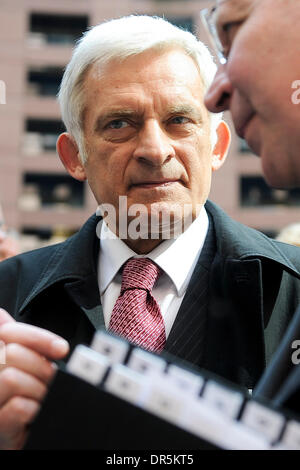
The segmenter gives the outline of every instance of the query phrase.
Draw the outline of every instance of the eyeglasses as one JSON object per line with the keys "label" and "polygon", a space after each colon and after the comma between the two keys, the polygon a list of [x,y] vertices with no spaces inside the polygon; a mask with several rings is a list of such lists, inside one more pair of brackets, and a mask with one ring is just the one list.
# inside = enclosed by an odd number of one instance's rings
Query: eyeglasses
{"label": "eyeglasses", "polygon": [[214,51],[217,58],[222,65],[226,64],[228,58],[224,54],[224,50],[220,41],[215,22],[215,18],[216,6],[209,9],[207,8],[200,11],[200,15],[202,23],[206,30],[212,47]]}

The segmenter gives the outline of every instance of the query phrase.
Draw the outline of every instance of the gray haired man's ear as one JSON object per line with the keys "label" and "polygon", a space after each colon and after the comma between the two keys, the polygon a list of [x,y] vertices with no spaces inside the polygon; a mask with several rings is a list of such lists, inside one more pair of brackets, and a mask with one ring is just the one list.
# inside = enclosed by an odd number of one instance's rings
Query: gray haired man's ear
{"label": "gray haired man's ear", "polygon": [[231,140],[231,133],[229,127],[225,121],[221,121],[216,131],[217,133],[217,141],[213,150],[212,159],[212,171],[216,171],[222,166],[226,159]]}
{"label": "gray haired man's ear", "polygon": [[80,181],[83,181],[87,179],[84,166],[83,165],[80,158],[78,147],[73,137],[69,134],[65,132],[60,135],[57,141],[57,151],[62,162],[69,174],[74,178]]}

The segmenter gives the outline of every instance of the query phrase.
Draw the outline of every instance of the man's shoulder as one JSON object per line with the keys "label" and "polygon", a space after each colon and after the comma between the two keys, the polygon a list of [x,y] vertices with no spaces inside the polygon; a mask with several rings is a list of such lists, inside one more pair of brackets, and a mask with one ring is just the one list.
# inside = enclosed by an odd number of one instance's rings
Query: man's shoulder
{"label": "man's shoulder", "polygon": [[295,246],[280,242],[253,228],[234,220],[219,207],[214,203],[207,201],[206,205],[206,209],[212,218],[214,225],[217,245],[220,252],[227,256],[231,256],[242,259],[250,258],[256,256],[264,259],[268,259],[279,263],[289,269],[296,272],[300,272],[300,248]]}
{"label": "man's shoulder", "polygon": [[48,268],[54,267],[63,262],[68,264],[69,260],[73,266],[72,261],[77,254],[81,254],[85,247],[87,250],[91,240],[96,239],[96,234],[95,229],[97,220],[95,216],[91,216],[86,222],[79,231],[62,242],[56,244],[50,245],[23,253],[8,259],[0,263],[0,278],[3,274],[7,276],[9,272],[16,274],[26,274],[27,270],[30,277],[34,277]]}
{"label": "man's shoulder", "polygon": [[23,253],[0,263],[0,306],[6,309],[13,315],[17,315],[29,299],[28,298],[32,299],[50,288],[56,289],[60,285],[73,280],[84,279],[95,272],[95,258],[97,243],[97,237],[95,231],[97,220],[93,215],[82,227],[78,232],[63,242]]}
{"label": "man's shoulder", "polygon": [[36,287],[48,271],[49,266],[54,258],[59,259],[56,254],[60,253],[65,242],[60,244],[34,250],[16,256],[8,259],[0,263],[0,306],[8,311],[13,316],[17,315],[20,308],[29,294],[34,291]]}
{"label": "man's shoulder", "polygon": [[54,245],[51,245],[25,252],[18,255],[10,258],[0,263],[0,277],[3,275],[7,276],[11,273],[16,274],[21,271],[29,270],[32,276],[34,271],[42,271],[46,265],[50,263],[53,257],[63,251],[65,246],[69,243],[69,239],[65,241]]}
{"label": "man's shoulder", "polygon": [[278,240],[272,239],[272,242],[279,250],[285,252],[288,257],[292,258],[297,262],[299,267],[300,267],[300,247],[298,246],[282,242]]}

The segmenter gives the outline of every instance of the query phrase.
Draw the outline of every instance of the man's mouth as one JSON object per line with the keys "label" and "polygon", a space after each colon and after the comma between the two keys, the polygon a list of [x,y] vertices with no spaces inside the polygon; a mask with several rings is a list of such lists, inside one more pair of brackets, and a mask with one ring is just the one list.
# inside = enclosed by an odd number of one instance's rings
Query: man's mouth
{"label": "man's mouth", "polygon": [[240,120],[239,121],[236,125],[235,123],[235,128],[237,133],[240,138],[245,139],[246,132],[249,125],[255,115],[255,112],[251,112],[247,117]]}
{"label": "man's mouth", "polygon": [[148,180],[136,182],[131,184],[130,188],[142,188],[147,189],[158,188],[162,188],[170,186],[174,184],[174,183],[178,183],[182,182],[178,179],[165,179],[159,180],[161,179],[157,180]]}

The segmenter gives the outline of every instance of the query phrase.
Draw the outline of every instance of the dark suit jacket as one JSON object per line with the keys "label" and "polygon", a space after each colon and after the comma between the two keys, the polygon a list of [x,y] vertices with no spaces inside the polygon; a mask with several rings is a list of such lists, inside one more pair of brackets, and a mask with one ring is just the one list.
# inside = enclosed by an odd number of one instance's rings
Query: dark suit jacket
{"label": "dark suit jacket", "polygon": [[282,409],[296,413],[300,419],[300,351],[299,347],[300,341],[300,304],[279,346],[273,356],[271,361],[254,390],[253,395],[256,399],[260,399],[270,401],[275,408]]}
{"label": "dark suit jacket", "polygon": [[[207,201],[206,209],[213,223],[216,243],[216,251],[209,266],[198,262],[183,303],[173,326],[170,337],[175,334],[177,318],[197,312],[200,307],[199,302],[201,290],[201,272],[208,272],[208,305],[206,316],[203,352],[199,366],[249,388],[253,388],[278,345],[300,299],[300,249],[295,247],[271,240],[264,235],[232,220],[219,207]],[[97,256],[99,248],[99,241],[96,235],[96,226],[100,219],[93,215],[77,234],[62,243],[19,255],[0,264],[0,305],[13,315],[16,320],[37,325],[55,332],[68,340],[72,349],[79,343],[89,344],[96,329],[104,325],[97,279]],[[170,352],[176,354],[176,340]]]}

